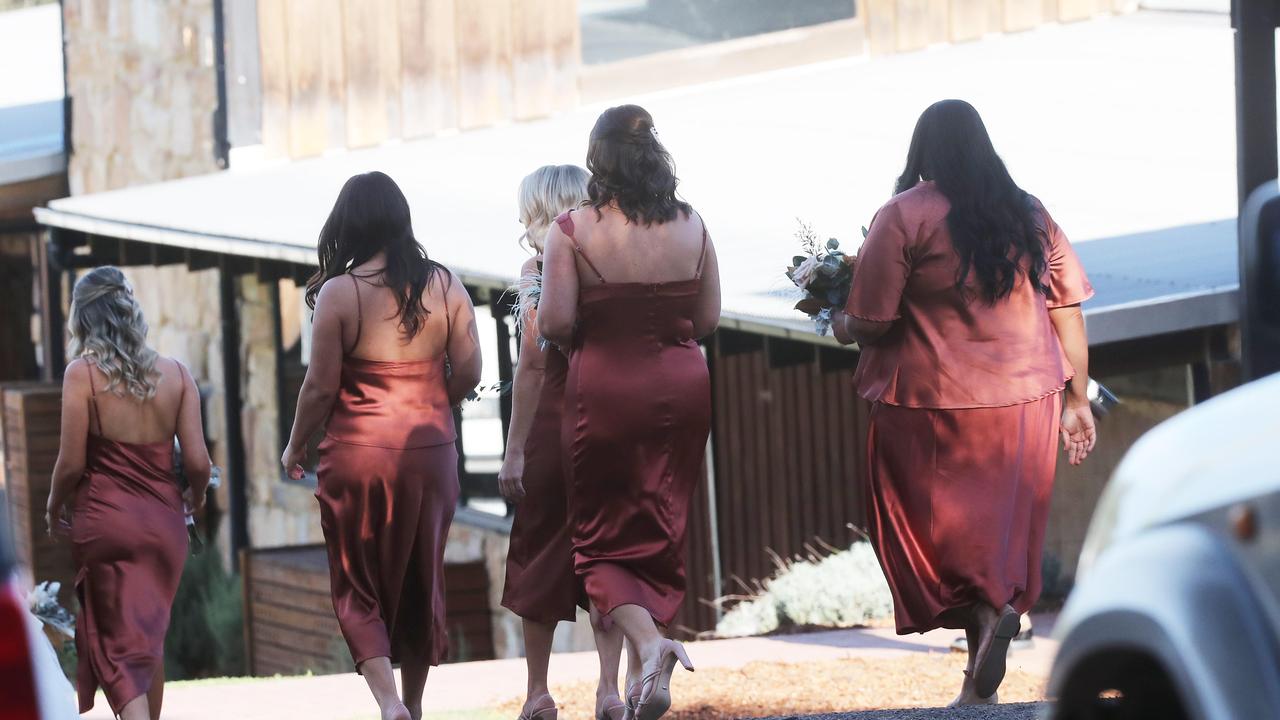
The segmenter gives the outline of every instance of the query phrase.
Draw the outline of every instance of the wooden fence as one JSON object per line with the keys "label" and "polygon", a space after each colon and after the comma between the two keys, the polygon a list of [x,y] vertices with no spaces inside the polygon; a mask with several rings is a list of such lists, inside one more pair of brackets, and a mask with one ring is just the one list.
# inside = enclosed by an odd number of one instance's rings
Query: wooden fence
{"label": "wooden fence", "polygon": [[[242,557],[246,639],[251,675],[346,672],[353,670],[349,653],[341,635],[332,605],[327,554],[322,544],[245,551]],[[451,661],[492,659],[494,655],[488,596],[488,578],[482,562],[446,565],[446,602]]]}
{"label": "wooden fence", "polygon": [[8,499],[18,561],[32,570],[34,582],[57,581],[63,584],[62,602],[67,602],[71,596],[74,574],[69,542],[53,540],[47,536],[44,518],[52,471],[57,456],[61,414],[61,387],[45,383],[20,382],[0,386],[0,401],[3,407],[0,435],[3,440],[3,487]]}
{"label": "wooden fence", "polygon": [[235,144],[250,144],[255,127],[269,156],[310,157],[333,148],[359,148],[398,138],[411,139],[451,129],[468,129],[511,120],[533,119],[577,104],[577,67],[580,59],[577,0],[256,0],[233,0],[228,9],[229,117]]}
{"label": "wooden fence", "polygon": [[1084,20],[1101,14],[1129,12],[1137,8],[1137,0],[861,0],[859,12],[864,18],[868,48],[874,54],[913,51],[935,44],[975,40],[988,34],[1023,31],[1048,23]]}

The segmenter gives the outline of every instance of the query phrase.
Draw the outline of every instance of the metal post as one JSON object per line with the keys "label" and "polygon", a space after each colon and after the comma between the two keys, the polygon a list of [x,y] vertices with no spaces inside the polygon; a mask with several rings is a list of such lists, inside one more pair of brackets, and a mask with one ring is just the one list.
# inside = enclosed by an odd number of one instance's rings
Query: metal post
{"label": "metal post", "polygon": [[237,301],[236,274],[226,255],[219,258],[219,288],[222,344],[225,433],[227,448],[227,489],[229,501],[229,518],[232,563],[239,565],[240,549],[249,547],[247,476],[242,422],[241,369],[240,348],[241,344],[240,315]]}
{"label": "metal post", "polygon": [[39,243],[39,271],[41,315],[42,380],[53,382],[60,381],[66,364],[65,349],[65,322],[63,308],[63,293],[64,271],[61,264],[61,249],[62,230],[51,229],[47,240]]}
{"label": "metal post", "polygon": [[500,382],[499,404],[504,452],[506,448],[506,440],[509,432],[513,403],[514,364],[511,349],[511,331],[505,319],[512,313],[513,297],[502,291],[490,290],[490,303],[491,313],[495,321],[496,333],[499,383]]}
{"label": "metal post", "polygon": [[1270,344],[1265,338],[1269,331],[1261,316],[1265,292],[1266,274],[1273,268],[1271,254],[1266,246],[1272,240],[1262,237],[1256,222],[1248,229],[1248,213],[1244,212],[1246,201],[1255,191],[1278,176],[1276,64],[1276,47],[1275,34],[1278,14],[1275,0],[1232,0],[1232,22],[1235,33],[1235,53],[1238,189],[1241,224],[1238,237],[1240,265],[1240,319],[1243,365],[1247,380],[1265,374],[1264,368],[1274,367],[1277,359],[1268,357]]}

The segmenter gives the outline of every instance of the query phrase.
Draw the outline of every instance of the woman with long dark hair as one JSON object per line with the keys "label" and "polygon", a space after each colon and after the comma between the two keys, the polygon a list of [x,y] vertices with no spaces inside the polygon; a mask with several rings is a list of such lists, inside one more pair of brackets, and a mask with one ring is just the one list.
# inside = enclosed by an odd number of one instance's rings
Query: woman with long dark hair
{"label": "woman with long dark hair", "polygon": [[[164,683],[163,645],[189,544],[183,513],[201,510],[212,469],[203,434],[198,387],[179,361],[161,356],[146,344],[148,325],[121,270],[107,266],[91,270],[74,286],[69,324],[72,360],[64,373],[60,444],[45,516],[51,533],[69,533],[76,570],[75,590],[80,609],[76,619],[77,679],[80,712],[92,709],[96,690],[102,688],[113,714],[127,720],[155,720],[160,717]],[[189,489],[183,495],[174,472],[174,437],[179,441]]]}
{"label": "woman with long dark hair", "polygon": [[1093,291],[1069,241],[1041,204],[1015,184],[998,155],[976,110],[964,101],[944,100],[929,107],[918,120],[895,196],[877,214],[857,259],[853,288],[844,313],[832,324],[838,340],[863,347],[855,382],[862,396],[873,403],[868,432],[869,530],[894,596],[897,630],[901,635],[944,627],[966,630],[970,659],[957,704],[995,703],[1009,642],[1041,591],[1041,557],[1060,434],[1072,465],[1084,461],[1097,438],[1086,390],[1088,347],[1080,305]]}
{"label": "woman with long dark hair", "polygon": [[[521,617],[528,674],[527,697],[520,716],[521,720],[555,720],[559,713],[548,688],[547,675],[555,629],[560,621],[575,621],[578,605],[588,606],[573,568],[572,529],[568,521],[568,486],[560,443],[565,383],[569,359],[556,348],[546,346],[535,326],[541,283],[544,240],[549,228],[563,211],[580,206],[587,196],[587,171],[573,164],[538,168],[521,182],[518,195],[520,218],[526,229],[523,239],[535,254],[522,266],[516,309],[521,348],[514,376],[512,411],[504,461],[499,472],[499,487],[506,500],[516,504],[507,559],[502,605]],[[595,712],[596,720],[620,720],[625,708],[618,696],[618,670],[623,641],[620,628],[605,621],[594,608],[588,608],[601,664]]]}
{"label": "woman with long dark hair", "polygon": [[571,512],[575,568],[593,605],[621,626],[628,642],[627,702],[635,719],[652,720],[664,714],[670,705],[670,678],[677,661],[692,670],[682,645],[662,637],[658,627],[671,624],[685,594],[684,552],[689,503],[701,475],[711,413],[708,368],[697,341],[718,327],[721,294],[715,252],[701,218],[679,197],[672,159],[658,139],[651,115],[642,108],[629,104],[604,111],[591,132],[586,165],[590,173],[587,208],[561,215],[547,237],[544,284],[537,325],[545,337],[570,352],[561,440],[571,476]]}
{"label": "woman with long dark hair", "polygon": [[[418,720],[428,669],[444,660],[448,646],[445,623],[443,551],[459,493],[453,410],[479,382],[481,361],[474,311],[468,292],[449,270],[430,259],[413,234],[408,201],[395,183],[381,172],[353,176],[343,187],[318,239],[318,269],[307,285],[306,302],[314,309],[310,361],[298,400],[295,422],[281,462],[291,477],[301,477],[307,442],[328,418],[319,452],[317,496],[329,558],[332,598],[339,624],[359,672],[365,677],[385,720]],[[403,692],[398,697],[391,663],[401,662]]]}

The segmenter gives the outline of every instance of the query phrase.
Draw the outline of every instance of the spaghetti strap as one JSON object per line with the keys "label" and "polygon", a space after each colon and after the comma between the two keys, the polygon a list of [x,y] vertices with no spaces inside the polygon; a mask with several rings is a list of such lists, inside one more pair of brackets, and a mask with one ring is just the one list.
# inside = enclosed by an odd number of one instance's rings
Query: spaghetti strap
{"label": "spaghetti strap", "polygon": [[363,318],[361,297],[359,287],[360,281],[353,272],[348,275],[351,277],[355,291],[357,308],[357,330],[355,338],[350,349],[346,354],[350,355],[354,352],[361,338],[362,332],[362,316]]}
{"label": "spaghetti strap", "polygon": [[85,364],[91,395],[91,403],[98,428],[97,435],[102,436],[103,427],[98,406],[96,400],[96,391],[94,385],[92,370],[90,366],[90,361],[86,360]]}
{"label": "spaghetti strap", "polygon": [[568,210],[556,218],[556,222],[562,231],[570,240],[575,250],[582,258],[597,277],[602,284],[607,282],[603,276],[580,245],[574,235],[574,224],[571,216],[572,210]]}
{"label": "spaghetti strap", "polygon": [[701,277],[705,260],[708,237],[708,233],[705,222],[699,213],[695,212],[702,226],[702,240],[700,253],[697,267],[695,273],[695,279],[700,279]]}

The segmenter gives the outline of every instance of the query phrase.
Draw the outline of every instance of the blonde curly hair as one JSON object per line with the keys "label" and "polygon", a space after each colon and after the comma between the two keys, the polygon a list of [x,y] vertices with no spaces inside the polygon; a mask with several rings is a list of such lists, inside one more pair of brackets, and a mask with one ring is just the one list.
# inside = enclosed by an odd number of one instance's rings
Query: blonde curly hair
{"label": "blonde curly hair", "polygon": [[127,393],[142,401],[155,396],[159,374],[155,369],[158,354],[146,344],[148,326],[130,285],[121,271],[114,266],[104,266],[92,270],[77,281],[74,287],[69,322],[70,341],[69,352],[73,358],[83,358],[97,366],[107,377],[106,390],[121,395]]}
{"label": "blonde curly hair", "polygon": [[577,165],[548,165],[539,168],[523,179],[519,187],[518,198],[520,220],[527,228],[520,240],[537,253],[541,253],[543,241],[550,226],[557,216],[567,210],[580,207],[587,198],[587,184],[590,177],[586,170]]}

